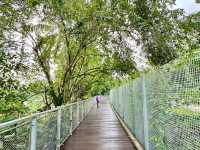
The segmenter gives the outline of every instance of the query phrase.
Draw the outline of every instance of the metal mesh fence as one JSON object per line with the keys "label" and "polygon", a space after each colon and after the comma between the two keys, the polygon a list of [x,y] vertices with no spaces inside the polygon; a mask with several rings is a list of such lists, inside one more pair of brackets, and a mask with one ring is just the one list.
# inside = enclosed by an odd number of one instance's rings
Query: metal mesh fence
{"label": "metal mesh fence", "polygon": [[73,105],[72,108],[72,119],[73,117],[72,124],[72,129],[74,129],[78,126],[79,122],[78,113],[79,108],[77,106],[79,105]]}
{"label": "metal mesh fence", "polygon": [[54,150],[59,149],[60,145],[71,135],[73,131],[86,116],[88,112],[89,112],[93,105],[92,99],[90,100],[82,101],[64,106],[48,111],[40,113],[34,114],[31,116],[23,118],[0,124],[0,150]]}
{"label": "metal mesh fence", "polygon": [[62,110],[61,115],[61,132],[62,130],[61,135],[61,143],[64,143],[65,139],[68,138],[71,133],[70,134],[71,130],[70,132],[71,128],[71,118],[70,114],[71,108],[72,106],[69,107],[60,109]]}
{"label": "metal mesh fence", "polygon": [[139,78],[127,84],[115,89],[110,92],[110,98],[114,109],[119,114],[133,134],[145,148],[147,150],[196,150],[200,150],[200,53],[197,53],[181,61],[177,61],[176,63],[167,65],[161,69],[152,71],[143,75]]}
{"label": "metal mesh fence", "polygon": [[20,123],[21,124],[16,123],[12,125],[8,128],[4,128],[4,130],[1,130],[0,133],[0,150],[23,150],[27,148],[29,148],[30,134],[30,130],[31,130],[30,126],[31,120],[27,120]]}
{"label": "metal mesh fence", "polygon": [[82,102],[83,103],[79,103],[79,122],[81,122],[82,121],[84,116],[83,117],[84,112],[83,111],[84,103]]}
{"label": "metal mesh fence", "polygon": [[52,150],[56,149],[57,140],[57,136],[54,135],[57,135],[57,111],[54,112],[51,112],[43,115],[37,118],[37,150]]}

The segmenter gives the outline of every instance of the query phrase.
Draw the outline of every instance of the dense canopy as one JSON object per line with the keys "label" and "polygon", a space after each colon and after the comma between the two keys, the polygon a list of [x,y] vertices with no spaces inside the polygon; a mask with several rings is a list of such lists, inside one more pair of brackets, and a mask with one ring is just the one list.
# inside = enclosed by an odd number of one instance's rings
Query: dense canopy
{"label": "dense canopy", "polygon": [[175,0],[94,0],[4,0],[0,2],[0,105],[0,116],[7,117],[11,115],[15,117],[21,114],[34,111],[40,111],[63,105],[63,104],[87,98],[99,94],[104,94],[109,91],[112,87],[117,85],[130,79],[136,78],[140,72],[152,67],[163,65],[186,53],[199,48],[200,41],[199,13],[189,15],[185,15],[184,11],[180,9],[174,9]]}

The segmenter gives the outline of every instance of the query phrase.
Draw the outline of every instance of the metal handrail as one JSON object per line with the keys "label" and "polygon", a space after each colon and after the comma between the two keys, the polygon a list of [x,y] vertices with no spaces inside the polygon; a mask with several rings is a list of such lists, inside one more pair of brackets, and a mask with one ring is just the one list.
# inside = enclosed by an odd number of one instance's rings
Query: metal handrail
{"label": "metal handrail", "polygon": [[81,102],[89,101],[87,100],[83,100],[85,101],[81,101],[68,104],[61,106],[58,107],[53,109],[37,113],[32,114],[28,116],[20,118],[6,122],[2,123],[0,123],[0,128],[4,128],[8,126],[14,125],[24,121],[28,119],[30,119],[43,115],[48,113],[57,111],[62,108],[71,106]]}
{"label": "metal handrail", "polygon": [[21,149],[34,150],[38,150],[48,147],[48,149],[60,149],[60,145],[66,140],[79,125],[81,121],[85,118],[87,114],[93,106],[93,97],[92,99],[86,100],[64,105],[53,109],[38,113],[32,114],[28,116],[0,124],[0,150],[9,149],[9,150],[16,149],[16,147],[24,147]]}

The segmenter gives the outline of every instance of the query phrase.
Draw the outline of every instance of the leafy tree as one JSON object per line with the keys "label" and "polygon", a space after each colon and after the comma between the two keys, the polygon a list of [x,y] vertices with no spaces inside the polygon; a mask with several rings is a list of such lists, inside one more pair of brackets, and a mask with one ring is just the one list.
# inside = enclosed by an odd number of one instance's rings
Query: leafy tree
{"label": "leafy tree", "polygon": [[[105,2],[99,1],[97,0],[87,4],[82,0],[78,1],[64,1],[60,2],[50,1],[45,1],[41,3],[34,1],[29,1],[29,7],[33,10],[33,14],[42,10],[43,15],[42,22],[36,25],[30,24],[26,24],[23,28],[25,33],[25,37],[31,38],[33,45],[32,50],[41,70],[44,74],[49,86],[49,93],[52,97],[52,101],[56,107],[70,100],[77,97],[76,92],[77,88],[76,85],[87,78],[101,72],[107,73],[114,69],[119,72],[121,67],[121,72],[128,72],[132,69],[136,70],[129,53],[122,57],[119,52],[114,53],[105,48],[105,43],[112,38],[110,34],[115,32],[115,28],[110,25],[115,18],[107,19],[112,14]],[[119,63],[109,67],[105,67],[107,64],[102,60],[111,55],[110,59],[114,58],[116,64],[117,59],[116,54],[119,53],[118,59],[127,64],[122,67]],[[56,66],[54,78],[51,73],[52,69],[51,62]],[[117,40],[111,39],[115,42],[119,42]],[[123,67],[127,65],[127,69]],[[32,34],[36,35],[35,38]]]}
{"label": "leafy tree", "polygon": [[195,50],[199,48],[200,48],[200,21],[199,23],[200,12],[196,12],[198,13],[195,13],[184,18],[184,20],[181,20],[180,24],[184,31],[185,35],[183,38],[184,38],[186,44],[187,43],[188,43],[189,51]]}
{"label": "leafy tree", "polygon": [[[29,0],[25,1],[17,0],[6,0],[0,3],[0,21],[0,36],[0,46],[6,54],[15,54],[18,70],[17,75],[26,76],[31,83],[27,83],[31,89],[32,93],[35,93],[34,86],[39,91],[43,91],[46,105],[50,108],[51,103],[58,106],[75,100],[79,98],[85,98],[97,94],[104,93],[121,80],[114,80],[113,74],[120,78],[124,79],[135,78],[138,74],[136,63],[133,57],[133,51],[128,45],[126,39],[130,38],[138,43],[136,45],[142,45],[146,53],[149,60],[152,65],[162,65],[176,58],[182,52],[186,49],[184,46],[185,38],[188,33],[186,29],[187,26],[193,30],[195,27],[187,22],[183,22],[183,11],[179,9],[175,10],[168,7],[174,4],[174,0],[153,1],[143,0],[120,0],[110,1],[94,0],[90,1],[80,0],[42,0]],[[198,31],[198,26],[194,31]],[[191,44],[189,48],[195,45]]]}
{"label": "leafy tree", "polygon": [[2,51],[0,51],[0,73],[1,71],[0,78],[0,120],[14,119],[12,118],[18,117],[19,113],[24,113],[26,112],[26,108],[24,107],[23,103],[25,100],[26,94],[24,91],[24,86],[20,85],[18,81],[15,79],[13,79],[13,74],[12,70],[16,70],[16,66],[17,67],[13,59],[14,59],[14,56],[10,56],[4,52]]}

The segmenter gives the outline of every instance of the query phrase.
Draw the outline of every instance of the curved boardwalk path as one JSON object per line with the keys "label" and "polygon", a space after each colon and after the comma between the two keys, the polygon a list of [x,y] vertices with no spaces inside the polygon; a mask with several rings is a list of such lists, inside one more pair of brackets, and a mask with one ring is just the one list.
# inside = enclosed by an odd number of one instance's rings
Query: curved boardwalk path
{"label": "curved boardwalk path", "polygon": [[95,106],[89,113],[87,117],[80,125],[75,131],[71,137],[65,142],[63,148],[62,146],[62,150],[135,150],[135,149],[116,117],[112,111],[110,105],[105,102],[103,102],[97,110]]}

